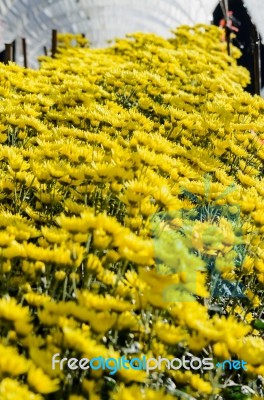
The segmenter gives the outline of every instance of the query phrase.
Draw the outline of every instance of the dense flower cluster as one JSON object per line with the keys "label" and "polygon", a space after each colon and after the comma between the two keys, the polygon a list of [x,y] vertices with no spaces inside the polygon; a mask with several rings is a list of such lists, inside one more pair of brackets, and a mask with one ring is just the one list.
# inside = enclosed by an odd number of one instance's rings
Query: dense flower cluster
{"label": "dense flower cluster", "polygon": [[[264,100],[257,96],[252,96],[243,90],[249,79],[247,71],[235,64],[240,52],[233,47],[232,58],[228,56],[218,28],[199,25],[192,28],[183,26],[176,30],[174,39],[166,40],[152,34],[134,34],[104,50],[89,49],[81,36],[61,35],[57,58],[42,57],[40,70],[24,69],[12,63],[0,66],[0,199],[0,400],[32,399],[95,400],[222,399],[260,399],[263,394],[264,359],[263,320],[264,250],[264,181],[263,177],[264,143]],[[114,378],[106,371],[70,371],[51,368],[51,356],[59,352],[62,357],[130,357],[141,356],[174,358],[187,354],[214,358],[215,362],[233,358],[247,361],[247,371],[225,371],[156,371],[148,378],[144,371],[120,370]],[[216,271],[222,282],[238,282],[244,289],[243,296],[214,296],[212,288]],[[181,298],[176,289],[182,284],[187,298]],[[162,235],[155,232],[163,226]]]}

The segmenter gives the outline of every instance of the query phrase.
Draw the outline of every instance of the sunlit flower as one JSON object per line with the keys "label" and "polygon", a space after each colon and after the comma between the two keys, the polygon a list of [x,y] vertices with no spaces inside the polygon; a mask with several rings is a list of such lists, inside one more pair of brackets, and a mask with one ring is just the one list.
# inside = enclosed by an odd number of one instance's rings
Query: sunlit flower
{"label": "sunlit flower", "polygon": [[56,392],[59,388],[59,379],[56,379],[52,380],[45,374],[41,368],[37,368],[33,367],[29,370],[28,374],[27,379],[29,385],[38,392],[42,394],[46,394]]}

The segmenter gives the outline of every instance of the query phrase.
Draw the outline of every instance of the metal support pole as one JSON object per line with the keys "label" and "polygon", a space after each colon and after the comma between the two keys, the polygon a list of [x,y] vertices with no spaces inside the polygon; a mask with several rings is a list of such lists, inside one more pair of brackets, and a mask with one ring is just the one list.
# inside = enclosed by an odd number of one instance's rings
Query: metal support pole
{"label": "metal support pole", "polygon": [[230,47],[231,41],[231,34],[230,23],[229,8],[229,4],[228,0],[221,0],[220,5],[222,9],[223,14],[225,21],[225,36],[227,45],[227,49],[228,55],[231,55],[231,45]]}
{"label": "metal support pole", "polygon": [[254,88],[255,94],[260,95],[261,87],[261,43],[260,36],[257,30],[255,25],[253,25],[253,41],[254,67]]}
{"label": "metal support pole", "polygon": [[231,54],[231,49],[230,45],[231,41],[231,32],[228,26],[227,25],[225,30],[226,34],[226,38],[227,46],[227,50],[229,57]]}
{"label": "metal support pole", "polygon": [[57,30],[53,29],[52,32],[52,56],[54,59],[55,55],[55,54],[57,50]]}
{"label": "metal support pole", "polygon": [[43,48],[44,51],[44,55],[47,56],[48,54],[47,48],[45,45]]}
{"label": "metal support pole", "polygon": [[26,39],[24,38],[22,38],[22,47],[24,62],[24,67],[26,68],[28,67],[27,58],[27,50]]}
{"label": "metal support pole", "polygon": [[9,64],[7,63],[12,60],[12,45],[10,42],[9,44],[5,44],[5,64]]}
{"label": "metal support pole", "polygon": [[12,61],[15,62],[16,60],[16,40],[14,40],[12,44]]}

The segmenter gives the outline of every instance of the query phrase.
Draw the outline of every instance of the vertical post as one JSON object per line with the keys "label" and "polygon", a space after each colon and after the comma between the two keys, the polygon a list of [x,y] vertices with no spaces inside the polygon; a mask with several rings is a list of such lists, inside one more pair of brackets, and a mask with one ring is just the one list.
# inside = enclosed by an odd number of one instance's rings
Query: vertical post
{"label": "vertical post", "polygon": [[261,87],[261,45],[260,36],[255,25],[253,25],[253,44],[254,64],[254,88],[255,94],[260,95]]}
{"label": "vertical post", "polygon": [[226,38],[227,46],[227,50],[229,57],[231,54],[231,50],[230,46],[231,40],[231,31],[229,27],[227,26],[228,24],[227,22],[225,30],[226,32]]}
{"label": "vertical post", "polygon": [[52,32],[52,56],[54,59],[55,54],[57,50],[57,30],[53,29]]}
{"label": "vertical post", "polygon": [[47,48],[45,45],[43,48],[44,51],[44,55],[47,56],[48,54]]}
{"label": "vertical post", "polygon": [[229,0],[224,0],[224,5],[226,13],[226,15],[228,15],[229,7]]}
{"label": "vertical post", "polygon": [[[81,33],[82,38],[86,38],[86,37],[85,33]],[[85,47],[85,45],[83,44],[79,47]]]}
{"label": "vertical post", "polygon": [[230,46],[231,42],[231,29],[230,29],[232,24],[231,21],[229,13],[229,2],[228,0],[224,0],[226,16],[225,18],[226,20],[226,34],[227,50],[229,57],[231,54],[231,50]]}
{"label": "vertical post", "polygon": [[22,38],[22,46],[23,56],[24,62],[24,66],[26,69],[28,65],[27,60],[27,50],[26,39],[24,38]]}
{"label": "vertical post", "polygon": [[12,60],[12,44],[8,43],[10,44],[5,44],[5,64],[9,64],[7,63]]}
{"label": "vertical post", "polygon": [[228,0],[221,0],[220,5],[221,6],[225,22],[225,37],[227,45],[227,49],[228,55],[231,55],[231,46],[230,48],[231,40],[230,20],[229,9],[229,4]]}
{"label": "vertical post", "polygon": [[15,62],[16,60],[16,40],[14,40],[12,44],[12,61]]}

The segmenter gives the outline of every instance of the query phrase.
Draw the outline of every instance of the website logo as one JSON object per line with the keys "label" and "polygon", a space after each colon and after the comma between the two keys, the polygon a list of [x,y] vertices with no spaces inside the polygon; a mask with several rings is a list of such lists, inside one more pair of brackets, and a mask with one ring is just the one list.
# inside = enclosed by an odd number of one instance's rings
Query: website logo
{"label": "website logo", "polygon": [[227,369],[232,370],[238,370],[240,369],[247,370],[246,364],[248,363],[243,360],[224,360],[221,364],[219,361],[216,365],[217,367],[222,369],[225,370]]}
{"label": "website logo", "polygon": [[59,358],[61,353],[55,353],[52,358],[52,369],[55,370],[57,363],[60,370],[62,370],[66,367],[71,370],[75,370],[79,369],[84,370],[97,370],[101,369],[110,371],[110,375],[116,374],[119,370],[124,369],[129,370],[129,369],[146,371],[147,375],[157,370],[159,371],[164,369],[171,370],[179,370],[181,369],[194,371],[197,370],[212,370],[216,368],[237,370],[241,369],[246,370],[246,366],[247,362],[238,360],[226,360],[221,363],[219,362],[215,365],[212,358],[186,357],[169,359],[158,356],[158,358],[147,358],[144,356],[141,358],[135,357],[128,359],[124,356],[117,358],[106,358],[101,356],[90,359],[86,358],[76,359],[78,358]]}
{"label": "website logo", "polygon": [[60,353],[55,353],[52,358],[52,369],[54,370],[59,363],[59,369],[61,370],[66,367],[71,370],[75,370],[79,369],[84,370],[97,370],[101,369],[110,371],[110,375],[116,374],[119,370],[124,369],[143,370],[149,375],[152,371],[159,370],[164,368],[170,370],[170,369],[175,370],[183,369],[188,370],[197,370],[201,369],[206,370],[211,370],[215,368],[212,358],[205,358],[201,359],[197,357],[187,357],[168,359],[160,356],[157,358],[147,358],[144,356],[141,358],[133,357],[135,358],[128,359],[124,356],[117,358],[106,358],[102,356],[90,359],[86,358],[76,359],[78,358],[65,358],[59,359]]}

